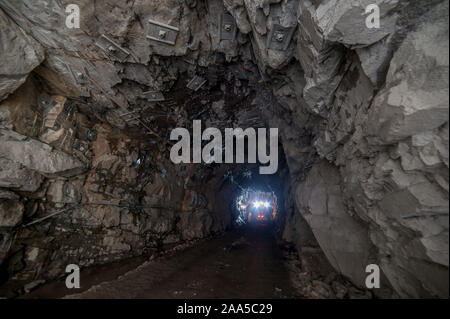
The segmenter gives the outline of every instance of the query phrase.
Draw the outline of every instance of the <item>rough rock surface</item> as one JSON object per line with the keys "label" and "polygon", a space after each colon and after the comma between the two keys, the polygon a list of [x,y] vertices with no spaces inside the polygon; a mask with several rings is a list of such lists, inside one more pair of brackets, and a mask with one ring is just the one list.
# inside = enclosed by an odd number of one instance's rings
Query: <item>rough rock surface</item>
{"label": "rough rock surface", "polygon": [[[380,265],[389,282],[400,296],[416,297],[425,296],[432,297],[448,295],[448,198],[448,58],[448,15],[445,11],[449,4],[444,2],[423,15],[414,31],[408,33],[392,57],[383,88],[376,95],[363,67],[354,62],[348,68],[334,94],[335,101],[328,105],[324,130],[318,134],[314,144],[320,156],[332,162],[336,167],[320,163],[313,166],[306,179],[298,184],[296,201],[298,208],[310,225],[317,239],[333,266],[355,282],[362,284],[361,266],[371,261]],[[341,265],[338,258],[360,251],[360,256],[353,256],[351,265]],[[334,250],[341,250],[337,258],[328,255]],[[345,46],[352,44],[345,39],[336,39]],[[352,268],[359,263],[358,272],[352,273]],[[320,187],[322,178],[326,177],[326,184]],[[335,191],[328,190],[336,184]],[[329,224],[330,230],[322,231]]]}
{"label": "rough rock surface", "polygon": [[54,150],[48,145],[19,134],[13,131],[5,130],[0,130],[0,157],[19,164],[28,169],[49,177],[64,176],[68,177],[82,173],[84,167],[81,161],[66,154],[60,151]]}
{"label": "rough rock surface", "polygon": [[364,286],[365,276],[366,278],[365,266],[370,264],[369,256],[370,252],[371,244],[369,240],[367,227],[353,218],[348,214],[342,198],[343,197],[340,185],[340,178],[338,169],[325,162],[322,162],[311,169],[305,181],[297,186],[296,193],[296,202],[297,206],[310,226],[325,254],[332,265],[336,269],[342,274],[350,278],[360,286]]}
{"label": "rough rock surface", "polygon": [[[335,272],[361,287],[365,277],[365,264],[376,263],[382,268],[382,286],[393,290],[390,294],[373,293],[385,297],[448,297],[448,153],[448,55],[448,0],[379,0],[381,29],[365,28],[365,7],[373,1],[299,0],[225,0],[197,1],[195,7],[184,1],[109,0],[101,2],[78,0],[82,14],[81,29],[64,28],[68,0],[21,0],[0,2],[1,59],[0,72],[0,268],[20,287],[40,280],[48,280],[63,275],[65,265],[74,261],[83,267],[141,254],[183,241],[205,237],[224,230],[230,225],[229,207],[222,204],[237,186],[223,181],[229,168],[225,165],[173,165],[168,158],[170,146],[168,135],[173,127],[191,127],[193,119],[201,119],[206,126],[225,127],[277,126],[289,172],[284,188],[284,215],[279,221],[282,237],[295,245],[300,257],[322,250]],[[315,288],[304,295],[322,297],[367,295],[344,286],[343,281],[309,278],[307,273],[302,278]],[[147,39],[148,18],[179,28],[174,46]],[[234,41],[219,39],[220,15],[227,12],[235,19],[237,31]],[[273,31],[280,26],[293,32],[282,50],[271,47]],[[121,48],[104,52],[95,43],[104,33]],[[196,74],[207,80],[198,91],[187,89],[186,85]],[[143,93],[160,90],[166,101],[152,103]],[[23,228],[18,228],[53,213],[54,217]],[[129,52],[124,59],[116,52]]]}
{"label": "rough rock surface", "polygon": [[[2,40],[0,44],[0,55],[2,59],[0,66],[0,99],[4,99],[9,94],[13,92],[25,82],[30,72],[40,64],[44,59],[44,49],[35,39],[15,24],[13,20],[9,19],[5,12],[0,11],[0,28],[2,32]],[[16,62],[21,60],[21,64]]]}

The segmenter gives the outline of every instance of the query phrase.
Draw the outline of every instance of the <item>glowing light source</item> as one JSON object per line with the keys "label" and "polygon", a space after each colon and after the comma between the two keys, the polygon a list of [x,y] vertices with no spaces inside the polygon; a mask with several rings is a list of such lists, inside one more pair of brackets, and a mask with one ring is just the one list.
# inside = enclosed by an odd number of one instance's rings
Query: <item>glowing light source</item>
{"label": "glowing light source", "polygon": [[257,208],[261,207],[262,206],[266,208],[270,207],[272,205],[269,202],[265,201],[254,201],[253,204],[254,207]]}

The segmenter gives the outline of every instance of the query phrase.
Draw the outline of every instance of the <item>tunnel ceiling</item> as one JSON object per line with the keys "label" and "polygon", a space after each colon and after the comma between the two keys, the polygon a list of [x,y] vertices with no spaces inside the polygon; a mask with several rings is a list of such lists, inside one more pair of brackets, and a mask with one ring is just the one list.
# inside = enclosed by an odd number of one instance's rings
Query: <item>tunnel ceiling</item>
{"label": "tunnel ceiling", "polygon": [[[364,25],[364,9],[370,2],[274,0],[130,1],[4,0],[0,2],[0,235],[1,281],[13,277],[16,285],[54,278],[75,255],[81,267],[143,254],[148,250],[221,232],[231,224],[230,208],[239,186],[230,181],[230,174],[239,180],[255,166],[239,165],[174,164],[169,160],[171,130],[176,127],[192,128],[192,120],[201,119],[203,127],[276,127],[280,133],[280,167],[273,180],[285,208],[280,219],[283,239],[294,243],[300,252],[303,244],[300,230],[306,225],[336,271],[363,287],[366,264],[378,263],[388,284],[397,295],[411,297],[448,296],[448,104],[448,1],[377,1],[382,13],[381,28],[371,30]],[[66,7],[73,2],[80,6],[81,18],[80,29],[66,27]],[[56,218],[40,221],[45,215],[56,212]]]}

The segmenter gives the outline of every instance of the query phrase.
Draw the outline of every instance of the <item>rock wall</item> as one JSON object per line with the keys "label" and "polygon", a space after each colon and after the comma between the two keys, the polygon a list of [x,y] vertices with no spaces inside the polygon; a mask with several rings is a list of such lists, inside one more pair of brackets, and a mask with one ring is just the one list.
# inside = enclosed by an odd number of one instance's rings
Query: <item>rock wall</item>
{"label": "rock wall", "polygon": [[[217,27],[217,18],[197,19],[197,10],[173,0],[166,3],[142,1],[126,4],[121,1],[110,1],[99,7],[89,1],[80,1],[82,16],[82,30],[65,28],[67,1],[5,1],[0,4],[2,18],[0,28],[6,35],[2,55],[8,56],[8,67],[28,68],[21,73],[6,68],[0,82],[5,87],[0,104],[0,257],[1,271],[2,295],[21,293],[24,285],[32,286],[65,274],[65,265],[75,263],[82,267],[154,252],[183,242],[205,237],[224,231],[231,223],[230,208],[223,204],[226,197],[233,192],[235,186],[224,183],[224,175],[229,168],[206,165],[174,165],[169,159],[171,127],[192,125],[192,120],[205,113],[205,106],[213,105],[207,121],[222,121],[224,126],[235,121],[245,124],[253,121],[259,110],[251,105],[249,85],[240,81],[256,78],[257,67],[249,63],[246,70],[235,64],[225,71],[217,52],[228,52],[228,46],[220,47],[218,39],[209,37],[208,30]],[[173,47],[156,42],[149,46],[143,30],[148,17],[179,26],[180,32]],[[104,33],[113,38],[117,50],[129,53],[125,59],[111,51],[105,51],[95,44]],[[185,86],[195,74],[208,78],[203,90],[186,90]],[[164,92],[165,101],[154,102],[144,93],[150,90]],[[204,4],[198,4],[198,10],[204,14],[207,10]],[[250,53],[248,45],[246,53],[241,56],[249,61]],[[28,40],[30,48],[23,49]],[[30,55],[34,47],[36,55]],[[233,108],[241,111],[234,114]],[[22,51],[30,52],[26,57]]]}
{"label": "rock wall", "polygon": [[[65,26],[67,0],[5,0],[0,3],[1,57],[8,62],[0,65],[0,258],[2,272],[21,283],[60,275],[64,263],[76,261],[83,266],[141,254],[146,250],[199,237],[225,229],[230,221],[229,212],[220,204],[232,190],[222,188],[225,166],[172,165],[168,158],[170,129],[179,126],[190,127],[193,119],[202,119],[205,126],[226,127],[277,126],[290,173],[285,220],[284,238],[300,247],[319,244],[334,269],[362,287],[367,263],[379,263],[384,275],[382,285],[390,286],[399,297],[448,297],[448,1],[379,0],[381,28],[370,29],[365,26],[365,7],[374,1],[299,0],[118,1],[75,1],[81,8],[81,29],[70,29]],[[148,39],[149,19],[175,27],[175,41],[171,45]],[[194,76],[202,77],[197,91],[186,87]],[[28,223],[66,209],[52,218],[26,227]],[[162,94],[164,101],[155,101],[151,93]]]}
{"label": "rock wall", "polygon": [[[0,222],[2,275],[8,274],[10,278],[7,294],[11,296],[14,290],[19,291],[23,286],[48,280],[64,275],[65,266],[73,262],[82,267],[155,252],[172,245],[222,232],[230,223],[230,216],[219,210],[201,194],[207,191],[196,185],[187,185],[196,171],[192,168],[182,171],[156,149],[150,146],[144,141],[134,139],[105,123],[94,123],[78,111],[66,112],[69,102],[62,96],[46,96],[53,106],[42,115],[41,124],[36,124],[35,133],[35,138],[17,133],[23,123],[23,117],[17,115],[31,111],[28,96],[24,92],[32,85],[28,82],[13,95],[1,103],[0,108],[3,124],[0,135],[0,186]],[[30,112],[29,118],[37,122],[38,116]],[[205,200],[201,203],[196,199],[201,196]]]}
{"label": "rock wall", "polygon": [[[344,31],[354,24],[356,6],[330,5],[333,1],[315,6],[305,0],[299,7],[298,57],[306,78],[303,94],[297,99],[301,106],[320,116],[311,130],[312,143],[318,156],[305,176],[301,173],[294,183],[297,208],[309,224],[317,240],[333,266],[360,286],[364,286],[365,264],[374,263],[379,265],[397,294],[402,297],[448,297],[448,38],[448,1],[421,10],[413,3],[405,4],[386,1],[386,10],[390,10],[381,21],[387,28],[382,28],[383,34],[366,34],[367,30]],[[283,133],[284,147],[291,162],[306,155],[291,143],[293,133],[286,131],[298,125],[293,123]],[[286,114],[280,114],[281,122],[289,125]],[[390,24],[395,15],[398,23]],[[338,10],[330,17],[329,10]],[[303,168],[293,165],[298,172]],[[394,3],[398,11],[392,10]]]}
{"label": "rock wall", "polygon": [[[421,2],[379,1],[382,28],[378,29],[366,29],[364,11],[370,1],[355,4],[333,1],[301,1],[297,7],[296,49],[293,56],[286,50],[288,64],[271,64],[272,92],[279,106],[267,118],[271,126],[280,128],[283,145],[291,175],[297,211],[308,223],[315,237],[334,268],[358,285],[364,287],[365,266],[371,263],[379,264],[385,276],[383,286],[391,286],[400,297],[448,297],[448,46],[448,1]],[[304,224],[293,218],[287,221],[285,238],[296,243],[301,251]],[[272,19],[271,9],[286,6],[289,0],[268,6],[270,10],[259,7],[261,15]],[[249,19],[259,31],[263,20],[253,21],[253,8],[248,8]],[[272,100],[260,98],[258,102],[271,109]],[[266,21],[264,26],[270,31],[271,23]],[[285,14],[289,21],[292,12]]]}

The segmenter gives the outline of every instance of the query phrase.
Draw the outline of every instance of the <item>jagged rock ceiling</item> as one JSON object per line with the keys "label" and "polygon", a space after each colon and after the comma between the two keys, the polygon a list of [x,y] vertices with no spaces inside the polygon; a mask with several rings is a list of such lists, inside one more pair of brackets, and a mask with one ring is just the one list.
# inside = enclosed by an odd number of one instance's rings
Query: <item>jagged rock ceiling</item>
{"label": "jagged rock ceiling", "polygon": [[[283,238],[294,243],[300,252],[305,242],[303,231],[307,226],[334,268],[358,286],[364,286],[366,264],[379,263],[388,284],[401,297],[448,297],[448,1],[377,1],[381,11],[381,29],[366,29],[362,12],[371,1],[308,1],[288,0],[128,1],[4,0],[0,2],[0,164],[0,260],[3,276],[13,277],[18,284],[55,278],[69,259],[76,258],[82,267],[140,254],[150,249],[223,231],[230,223],[229,209],[220,204],[237,191],[231,182],[224,186],[224,177],[230,169],[238,175],[242,168],[231,165],[175,165],[168,159],[170,130],[178,126],[190,128],[194,119],[201,119],[206,127],[279,127],[284,164],[277,176],[284,180],[285,213],[282,220]],[[81,10],[81,29],[65,28],[66,6],[75,1]],[[170,26],[163,28],[169,44],[147,38],[155,24],[148,19]],[[28,227],[29,222],[65,209],[71,212]],[[219,32],[225,22],[227,34]]]}

